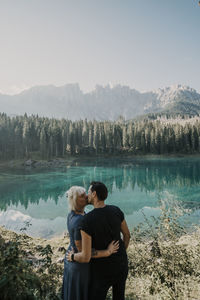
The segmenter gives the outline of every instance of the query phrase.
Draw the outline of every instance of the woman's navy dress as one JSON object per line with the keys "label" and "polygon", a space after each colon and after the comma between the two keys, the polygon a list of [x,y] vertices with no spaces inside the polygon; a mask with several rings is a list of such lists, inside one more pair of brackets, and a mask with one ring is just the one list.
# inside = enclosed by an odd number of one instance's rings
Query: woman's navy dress
{"label": "woman's navy dress", "polygon": [[[63,289],[62,292],[63,300],[88,300],[89,273],[89,263],[84,263],[72,262],[68,262],[65,255],[64,264]],[[67,251],[73,249],[78,252],[75,244],[75,240],[81,240],[81,236],[79,226],[82,219],[84,215],[76,214],[73,210],[68,214],[67,221],[67,225],[70,237],[70,244]]]}

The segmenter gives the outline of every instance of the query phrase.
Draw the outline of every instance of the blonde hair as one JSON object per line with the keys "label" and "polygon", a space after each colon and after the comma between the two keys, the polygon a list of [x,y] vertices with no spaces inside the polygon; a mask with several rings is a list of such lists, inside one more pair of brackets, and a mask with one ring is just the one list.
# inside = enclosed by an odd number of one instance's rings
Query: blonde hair
{"label": "blonde hair", "polygon": [[86,189],[80,186],[72,186],[66,193],[68,200],[69,209],[71,210],[75,210],[76,209],[76,205],[77,197],[82,194],[86,192]]}

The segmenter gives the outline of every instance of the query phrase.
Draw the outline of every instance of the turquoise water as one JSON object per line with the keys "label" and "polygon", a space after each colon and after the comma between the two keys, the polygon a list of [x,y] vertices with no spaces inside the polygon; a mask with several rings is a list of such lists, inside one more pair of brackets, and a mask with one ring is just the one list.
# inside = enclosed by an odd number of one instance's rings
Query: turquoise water
{"label": "turquoise water", "polygon": [[[66,190],[73,185],[79,185],[84,186],[87,190],[92,180],[102,181],[107,185],[109,192],[107,203],[119,206],[124,212],[130,230],[139,223],[144,221],[144,213],[147,218],[160,215],[160,201],[170,201],[171,205],[177,201],[186,208],[190,209],[190,216],[186,215],[185,220],[190,223],[199,223],[200,218],[200,158],[143,159],[128,159],[102,159],[90,161],[85,160],[68,167],[44,170],[29,168],[21,170],[0,170],[0,224],[12,230],[19,231],[28,220],[32,225],[26,229],[28,234],[47,238],[61,234],[66,230],[66,216],[68,212],[66,196]],[[92,206],[88,206],[87,211],[91,210]]]}

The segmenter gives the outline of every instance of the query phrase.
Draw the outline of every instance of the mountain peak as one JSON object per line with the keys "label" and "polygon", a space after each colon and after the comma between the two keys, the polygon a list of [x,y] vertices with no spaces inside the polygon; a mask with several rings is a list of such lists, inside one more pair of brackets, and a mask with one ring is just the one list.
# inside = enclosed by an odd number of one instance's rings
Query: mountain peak
{"label": "mountain peak", "polygon": [[176,94],[180,92],[185,92],[185,91],[193,93],[196,93],[196,90],[192,88],[189,87],[189,86],[178,84],[177,84],[163,88],[160,88],[156,90],[153,90],[152,92],[159,95],[166,94],[166,93],[169,94]]}
{"label": "mountain peak", "polygon": [[37,86],[31,88],[11,97],[7,95],[0,95],[0,105],[1,111],[10,115],[15,114],[24,114],[25,112],[29,115],[36,114],[43,116],[61,118],[65,118],[73,120],[85,119],[108,120],[117,120],[121,115],[126,119],[132,119],[137,116],[147,113],[152,113],[168,111],[182,113],[187,113],[198,114],[200,111],[200,96],[195,89],[180,84],[158,89],[150,92],[140,92],[127,86],[118,84],[114,85],[109,84],[104,86],[98,84],[93,91],[84,94],[78,83],[71,83],[58,87],[53,85]]}

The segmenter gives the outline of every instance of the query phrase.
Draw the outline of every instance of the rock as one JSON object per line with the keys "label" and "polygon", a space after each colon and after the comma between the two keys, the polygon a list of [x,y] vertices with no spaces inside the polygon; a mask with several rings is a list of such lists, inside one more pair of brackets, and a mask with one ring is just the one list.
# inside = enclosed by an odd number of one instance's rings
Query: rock
{"label": "rock", "polygon": [[26,161],[25,160],[25,164],[24,162],[25,166],[30,166],[35,165],[33,164],[37,162],[35,161],[30,159]]}
{"label": "rock", "polygon": [[36,161],[34,165],[35,167],[42,166],[42,163],[38,161],[37,162]]}

